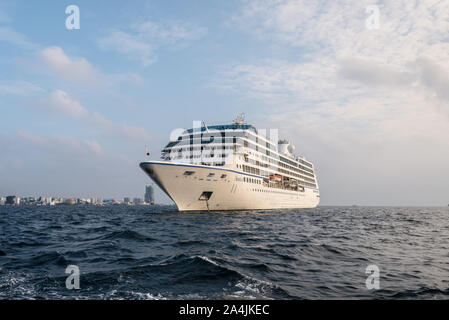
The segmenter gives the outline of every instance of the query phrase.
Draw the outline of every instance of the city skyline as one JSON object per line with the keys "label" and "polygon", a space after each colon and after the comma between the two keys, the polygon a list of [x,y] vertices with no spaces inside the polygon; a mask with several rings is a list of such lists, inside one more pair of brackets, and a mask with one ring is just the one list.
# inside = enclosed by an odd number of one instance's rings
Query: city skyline
{"label": "city skyline", "polygon": [[81,204],[83,205],[87,204],[94,205],[113,205],[117,204],[134,205],[152,205],[157,204],[154,200],[150,201],[145,201],[147,200],[142,198],[136,197],[124,197],[120,199],[108,198],[104,199],[95,197],[84,198],[68,197],[47,197],[39,196],[40,197],[27,196],[23,197],[19,196],[12,195],[4,197],[0,197],[0,206],[5,205],[9,205],[40,206],[69,205],[77,205]]}
{"label": "city skyline", "polygon": [[[211,3],[207,1],[187,2],[142,1],[114,2],[107,1],[35,2],[4,0],[0,5],[0,171],[0,195],[48,195],[85,198],[94,194],[108,199],[143,193],[140,188],[150,182],[138,165],[145,157],[145,146],[149,146],[151,160],[157,160],[173,129],[190,127],[197,120],[212,124],[230,123],[239,112],[245,112],[248,122],[262,128],[279,130],[280,138],[287,138],[295,145],[298,155],[306,155],[316,166],[322,205],[427,205],[448,206],[447,179],[449,175],[449,43],[447,39],[449,3],[440,1],[356,2],[309,3],[293,0],[274,1],[238,0]],[[80,28],[69,30],[66,24],[68,5],[76,5],[80,11]],[[171,200],[156,187],[156,197],[160,203],[169,204]]]}
{"label": "city skyline", "polygon": [[134,198],[128,197],[124,197],[121,199],[106,198],[106,199],[94,197],[85,198],[67,197],[45,197],[41,196],[39,197],[27,196],[23,197],[19,196],[11,195],[4,197],[0,197],[0,205],[27,205],[25,206],[34,205],[51,205],[68,204],[72,205],[79,204],[90,204],[99,205],[116,204],[139,205],[152,205],[157,203],[151,202],[146,202],[143,198],[135,197]]}
{"label": "city skyline", "polygon": [[[92,196],[82,198],[74,197],[65,197],[45,196],[41,195],[37,196],[23,195],[0,195],[0,205],[11,204],[19,205],[20,204],[47,204],[51,205],[58,204],[88,204],[118,203],[127,204],[155,204],[154,189],[154,184],[145,185],[145,192],[142,198],[136,195],[132,197],[128,196],[124,196],[120,198],[106,197],[107,198]],[[68,203],[73,201],[73,203]]]}

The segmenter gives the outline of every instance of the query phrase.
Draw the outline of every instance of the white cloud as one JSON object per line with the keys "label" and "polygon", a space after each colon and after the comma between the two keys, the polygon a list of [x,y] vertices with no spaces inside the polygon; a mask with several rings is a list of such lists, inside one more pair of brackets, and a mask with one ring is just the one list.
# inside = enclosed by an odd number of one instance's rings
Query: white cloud
{"label": "white cloud", "polygon": [[77,100],[73,99],[65,92],[61,90],[55,90],[51,95],[48,100],[43,103],[43,107],[48,109],[49,111],[66,115],[76,118],[80,118],[87,117],[88,113],[87,109],[83,106]]}
{"label": "white cloud", "polygon": [[413,66],[416,68],[422,84],[428,88],[435,92],[436,95],[447,102],[449,102],[449,64],[442,65],[430,59],[421,57],[422,58],[417,59]]}
{"label": "white cloud", "polygon": [[144,66],[148,66],[152,64],[157,60],[156,56],[153,52],[155,49],[150,44],[139,38],[139,36],[129,34],[122,31],[114,31],[106,37],[101,39],[98,41],[100,48],[107,51],[109,50],[116,51],[121,54],[128,56],[132,60],[137,60],[141,62]]}
{"label": "white cloud", "polygon": [[41,136],[34,135],[23,131],[19,131],[18,136],[22,139],[28,142],[37,147],[57,152],[74,154],[73,153],[100,155],[103,154],[103,149],[98,141],[86,139],[84,140],[79,140],[71,138],[58,136],[49,138]]}
{"label": "white cloud", "polygon": [[0,41],[6,42],[25,49],[31,49],[35,48],[35,45],[31,42],[22,34],[16,31],[9,27],[0,27]]}
{"label": "white cloud", "polygon": [[323,89],[330,93],[336,91],[336,83],[334,82],[336,65],[332,65],[326,60],[310,63],[295,63],[271,59],[262,61],[252,64],[234,64],[223,67],[219,73],[219,77],[213,81],[212,85],[223,90],[231,90],[237,93],[270,102],[282,102],[284,105],[295,100],[299,97],[303,100],[315,101],[323,98]]}
{"label": "white cloud", "polygon": [[148,134],[144,128],[130,126],[126,125],[121,125],[121,129],[125,137],[126,137],[133,140],[145,140],[147,141],[151,139],[150,135]]}
{"label": "white cloud", "polygon": [[42,88],[33,83],[26,81],[1,81],[0,84],[0,93],[4,93],[8,94],[24,96],[29,95],[35,93],[39,93],[44,92],[46,91]]}
{"label": "white cloud", "polygon": [[144,128],[129,126],[125,124],[119,125],[114,124],[113,122],[106,118],[101,114],[97,112],[94,112],[88,121],[93,124],[100,129],[102,134],[109,137],[139,141],[147,141],[151,140],[151,137]]}
{"label": "white cloud", "polygon": [[203,27],[198,27],[191,24],[174,21],[164,24],[156,23],[151,21],[147,21],[142,23],[133,24],[131,28],[141,37],[148,40],[154,40],[163,45],[177,45],[181,43],[196,40],[202,37],[207,33],[207,29]]}
{"label": "white cloud", "polygon": [[371,60],[356,58],[351,58],[349,59],[342,59],[338,61],[339,67],[339,76],[368,86],[391,86],[395,87],[402,86],[411,86],[416,79],[416,75],[409,70],[386,64],[381,64]]}
{"label": "white cloud", "polygon": [[103,150],[101,146],[98,141],[92,140],[84,140],[83,142],[86,147],[93,152],[97,154],[102,154],[103,152]]}
{"label": "white cloud", "polygon": [[402,64],[419,56],[432,53],[438,60],[448,61],[447,50],[449,46],[447,39],[447,30],[449,30],[449,3],[444,1],[418,1],[414,2],[405,0],[390,2],[385,2],[379,5],[380,13],[380,29],[369,30],[365,27],[365,22],[369,15],[365,12],[367,5],[373,5],[372,1],[360,1],[356,2],[341,0],[329,2],[317,2],[294,0],[281,0],[277,1],[265,0],[246,1],[243,11],[231,19],[233,24],[249,33],[256,35],[262,40],[275,41],[293,47],[307,47],[308,51],[313,50],[313,55],[350,56],[361,56],[391,63]]}
{"label": "white cloud", "polygon": [[50,47],[44,49],[39,53],[44,62],[61,77],[67,80],[74,81],[90,83],[91,84],[99,81],[99,74],[85,58],[78,58],[72,59],[66,55],[62,48],[58,47]]}
{"label": "white cloud", "polygon": [[370,30],[364,25],[368,15],[364,10],[371,2],[365,1],[355,3],[341,0],[329,2],[308,2],[296,0],[261,1],[246,1],[243,10],[231,20],[237,27],[260,38],[261,41],[274,41],[298,51],[300,58],[296,61],[263,60],[248,64],[236,64],[226,68],[215,82],[215,86],[225,89],[230,89],[243,95],[280,102],[289,109],[293,106],[306,105],[324,101],[339,101],[343,107],[349,101],[362,95],[380,104],[391,96],[396,96],[400,107],[406,108],[411,102],[406,93],[419,93],[421,98],[434,97],[432,103],[440,106],[445,104],[448,98],[449,70],[449,42],[446,34],[449,29],[449,2],[422,1],[418,2],[402,1],[384,3],[380,6],[380,30]]}
{"label": "white cloud", "polygon": [[98,112],[90,113],[87,108],[78,101],[62,90],[55,90],[49,97],[34,104],[33,106],[52,114],[64,115],[76,119],[80,120],[98,130],[100,134],[107,137],[118,138],[133,141],[147,141],[151,139],[151,137],[144,128],[136,127],[125,124],[116,124]]}
{"label": "white cloud", "polygon": [[115,51],[126,56],[131,60],[135,60],[141,62],[143,66],[148,66],[157,61],[157,51],[164,47],[182,46],[202,37],[207,33],[207,29],[176,21],[164,24],[147,21],[145,22],[132,24],[128,31],[115,30],[106,36],[98,40],[99,47],[107,51]]}
{"label": "white cloud", "polygon": [[43,145],[46,143],[46,139],[40,136],[33,135],[26,132],[20,130],[18,133],[19,137],[26,140],[34,145]]}
{"label": "white cloud", "polygon": [[43,49],[38,53],[39,57],[45,64],[49,70],[57,74],[61,78],[70,83],[75,83],[79,85],[97,90],[102,87],[113,87],[119,84],[131,84],[140,85],[144,83],[143,79],[139,74],[129,73],[105,74],[98,71],[85,57],[69,57],[62,48],[55,46]]}

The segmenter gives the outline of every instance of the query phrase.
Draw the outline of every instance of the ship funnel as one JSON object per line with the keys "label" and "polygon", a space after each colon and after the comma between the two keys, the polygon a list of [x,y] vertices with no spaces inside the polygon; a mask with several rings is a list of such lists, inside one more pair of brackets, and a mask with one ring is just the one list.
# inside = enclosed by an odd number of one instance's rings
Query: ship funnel
{"label": "ship funnel", "polygon": [[288,149],[289,149],[290,144],[288,140],[279,140],[278,145],[278,152],[282,154],[289,155],[290,153]]}

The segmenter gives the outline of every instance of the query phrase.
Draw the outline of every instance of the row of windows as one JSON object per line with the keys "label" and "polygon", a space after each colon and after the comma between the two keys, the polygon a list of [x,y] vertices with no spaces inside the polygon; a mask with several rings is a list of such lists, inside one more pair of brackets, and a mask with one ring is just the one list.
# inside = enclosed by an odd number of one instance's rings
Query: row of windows
{"label": "row of windows", "polygon": [[[165,159],[197,159],[203,156],[200,154],[183,155],[182,152],[195,151],[211,150],[212,151],[209,157],[215,157],[214,152],[216,150],[226,150],[235,149],[233,145],[221,145],[217,146],[207,146],[195,147],[181,148],[171,149],[168,153],[178,153],[178,156],[165,157]],[[272,162],[276,162],[278,165],[300,173],[313,177],[313,175],[307,173],[278,161],[270,161]],[[280,172],[292,175],[310,182],[314,182],[314,180],[279,168],[277,168]],[[248,162],[261,167],[267,168],[270,166],[266,163],[260,162],[256,160],[249,159]],[[250,167],[246,172],[254,174],[260,174],[260,169]],[[219,154],[216,156],[224,158],[227,156],[224,154]],[[265,156],[261,156],[265,160],[273,160]],[[163,155],[166,156],[167,152],[163,152]],[[265,171],[266,175],[270,173]]]}
{"label": "row of windows", "polygon": [[261,184],[261,180],[252,178],[244,177],[243,180],[244,182],[256,184]]}
{"label": "row of windows", "polygon": [[227,156],[227,154],[220,154],[214,155],[216,154],[211,154],[206,156],[200,155],[192,155],[188,156],[176,155],[168,156],[163,159],[168,160],[187,159],[198,159],[203,158],[201,159],[214,158],[226,158]]}
{"label": "row of windows", "polygon": [[[237,168],[242,169],[244,172],[252,174],[260,175],[266,177],[268,177],[271,173],[267,171],[261,170],[260,169],[245,165],[237,165]],[[310,179],[306,180],[308,181],[298,181],[299,184],[314,188],[316,187],[315,181]],[[288,172],[284,170],[280,169],[280,172],[287,174],[291,174],[291,173]],[[305,178],[298,175],[293,174],[294,175],[298,177],[296,178],[300,178],[304,179]]]}
{"label": "row of windows", "polygon": [[[258,179],[244,177],[243,180],[243,182],[262,185],[262,181]],[[268,189],[252,189],[252,191],[263,192],[285,193],[286,192],[280,192],[272,191]],[[277,186],[268,184],[269,183],[265,183],[264,186],[267,187],[277,189],[281,189]],[[305,191],[304,187],[299,186],[298,190],[290,190],[293,191],[298,191],[303,192]]]}
{"label": "row of windows", "polygon": [[168,151],[175,146],[179,146],[198,145],[219,144],[236,144],[238,140],[234,137],[223,138],[219,137],[214,137],[216,138],[211,138],[207,140],[201,139],[193,139],[177,141],[172,143],[170,143],[162,150],[164,151]]}
{"label": "row of windows", "polygon": [[227,138],[232,137],[243,137],[245,136],[244,132],[220,132],[214,131],[216,132],[208,132],[198,133],[187,135],[180,136],[177,140],[179,141],[183,140],[200,139],[220,138],[221,139],[223,137]]}
{"label": "row of windows", "polygon": [[260,169],[245,165],[242,165],[242,170],[245,172],[252,174],[261,175]]}
{"label": "row of windows", "polygon": [[[175,152],[163,158],[166,160],[195,159],[218,158],[225,158],[230,154],[220,153],[216,154],[212,153],[205,156],[204,154],[195,154],[185,155],[180,151],[183,149],[178,149],[178,154]],[[247,173],[257,175],[261,175],[267,177],[272,174],[270,171],[262,170],[256,167],[245,165],[239,165],[238,163],[237,167]],[[278,167],[277,171],[286,175],[291,175],[299,179],[305,180],[306,181],[301,183],[311,187],[315,187],[315,182],[314,180],[286,170],[279,168]],[[268,165],[255,160],[249,159],[248,162],[254,164],[268,167]],[[224,165],[224,163],[219,163],[220,166]],[[211,165],[210,161],[206,165]],[[202,162],[201,164],[206,164]]]}
{"label": "row of windows", "polygon": [[[191,163],[196,165],[211,166],[225,166],[226,162],[225,161],[217,162],[193,162],[190,161],[186,163]],[[219,161],[218,158],[217,161]]]}
{"label": "row of windows", "polygon": [[224,131],[217,131],[197,133],[193,133],[193,130],[188,130],[187,132],[192,134],[188,135],[180,136],[177,140],[199,139],[198,138],[202,139],[207,138],[219,138],[224,137],[229,138],[230,136],[235,137],[245,137],[248,139],[266,147],[268,150],[276,151],[277,149],[275,145],[263,139],[251,132],[247,131],[236,132]]}
{"label": "row of windows", "polygon": [[[218,146],[206,146],[196,147],[180,148],[172,149],[168,152],[163,152],[163,156],[166,160],[173,159],[197,159],[203,156],[200,154],[183,155],[182,152],[195,151],[211,150],[211,154],[207,156],[212,158],[215,157],[214,150],[226,150],[235,149],[233,145],[220,145]],[[291,170],[308,176],[313,178],[313,175],[292,167],[284,163],[278,161],[274,161],[266,156],[262,156],[263,160],[267,161],[275,162],[280,166]],[[310,182],[314,182],[314,180],[279,168],[277,168],[280,172],[292,175]],[[248,163],[249,162],[257,166],[267,168],[270,166],[266,163],[260,162],[257,160],[248,159]],[[253,168],[248,171],[244,171],[254,174],[259,174],[256,168]],[[167,157],[167,154],[178,152],[178,156],[173,156]],[[224,158],[227,156],[223,153],[216,156]]]}
{"label": "row of windows", "polygon": [[[263,181],[259,179],[248,177],[243,177],[243,182],[261,185]],[[195,173],[195,171],[192,171],[188,170],[183,173],[184,176],[193,176]],[[265,181],[264,186],[274,188],[278,188],[280,187],[266,182]],[[212,178],[216,176],[216,173],[211,172],[205,177],[208,178]],[[269,192],[267,190],[257,189],[253,189],[253,191],[265,192]],[[227,176],[227,174],[220,174],[220,179],[225,179]],[[299,187],[297,191],[299,191],[304,192],[304,188],[300,186]]]}
{"label": "row of windows", "polygon": [[[311,169],[313,168],[312,164],[309,163],[301,159],[298,159],[297,161],[305,165]],[[277,148],[273,145],[267,142],[266,143],[266,148],[275,151],[277,151]],[[286,161],[287,162],[293,166],[299,166],[298,164],[292,161],[282,157],[280,158],[283,158],[282,161]],[[258,141],[258,137],[253,135],[252,133],[249,133],[249,139],[256,142]],[[259,144],[263,145],[263,143],[261,143]],[[304,169],[306,169],[305,167]]]}
{"label": "row of windows", "polygon": [[[261,140],[258,136],[254,136],[253,134],[250,134],[246,136],[249,140],[261,145],[268,149],[273,151],[277,151],[277,150],[276,146],[266,141]],[[260,140],[262,141],[259,141]]]}
{"label": "row of windows", "polygon": [[220,125],[208,126],[207,130],[205,126],[200,128],[192,128],[185,131],[185,133],[192,133],[195,131],[201,131],[203,132],[208,130],[231,130],[229,129],[236,130],[252,130],[257,133],[257,130],[252,125],[246,124],[231,124],[227,125]]}
{"label": "row of windows", "polygon": [[[171,159],[193,159],[200,158],[200,155],[191,155],[183,157],[180,153],[184,151],[193,151],[212,150],[210,157],[216,157],[213,153],[214,150],[221,150],[232,149],[236,150],[237,137],[226,138],[222,137],[221,140],[228,143],[232,142],[234,145],[208,146],[201,145],[201,147],[195,147],[191,146],[187,148],[172,149],[168,148],[163,150],[163,158],[168,159],[165,154],[172,152],[178,152],[178,157],[171,157]],[[279,161],[268,157],[262,154],[261,156],[263,160],[298,173],[314,178],[313,171],[301,165],[281,156]],[[213,134],[207,133],[190,135],[191,140],[183,140],[175,142],[174,144],[181,142],[179,146],[194,143],[207,144],[212,142],[217,137],[217,133]],[[292,175],[310,182],[314,182],[314,179],[307,178],[291,172],[277,168],[280,172]],[[258,146],[244,139],[243,145],[252,149],[258,151]],[[257,166],[268,168],[270,166],[266,163],[245,159],[249,162]],[[246,172],[256,174],[259,169],[253,168]],[[257,136],[248,135],[256,142],[259,140]],[[300,159],[297,160],[310,167],[311,165]],[[203,136],[206,136],[207,134],[210,141],[204,141]],[[270,150],[265,150],[267,155],[271,155]],[[242,143],[241,138],[238,138],[238,144]],[[272,145],[266,142],[267,147],[272,147]],[[219,157],[226,157],[226,155],[216,155]],[[166,146],[173,146],[173,143],[170,143]],[[195,137],[199,137],[202,139],[192,139]],[[224,131],[218,134],[224,135]],[[272,156],[278,156],[274,152]],[[297,169],[297,167],[298,167],[304,170]]]}
{"label": "row of windows", "polygon": [[182,148],[183,147],[178,148],[164,149],[162,152],[163,155],[170,153],[194,151],[213,150],[211,151],[218,150],[233,150],[235,149],[234,145],[217,145],[213,146],[204,146],[198,147],[194,146]]}
{"label": "row of windows", "polygon": [[[291,160],[281,156],[280,159],[280,160],[289,164],[292,170],[295,170],[294,166],[295,167],[299,167],[301,169],[306,171],[310,173],[313,173],[313,170],[307,168],[292,161]],[[288,166],[287,164],[286,167]]]}
{"label": "row of windows", "polygon": [[311,182],[313,183],[315,180],[302,176],[299,175],[295,173],[292,173],[288,171],[283,169],[279,169],[279,172],[290,175],[292,175],[298,178],[302,179],[306,181]]}
{"label": "row of windows", "polygon": [[[245,159],[246,161],[247,162],[260,167],[267,168],[271,166],[267,163],[264,163],[257,160],[249,159]],[[314,181],[313,179],[310,179],[302,176],[295,173],[280,169],[279,167],[275,167],[275,170],[280,171],[284,173],[292,175],[296,177],[301,178],[305,180]],[[300,170],[297,170],[279,162],[274,163],[280,165],[278,166],[287,167],[291,170],[308,176],[314,178],[314,175],[312,174],[307,173]]]}
{"label": "row of windows", "polygon": [[[314,182],[316,180],[308,178],[299,174],[282,169],[278,167],[275,167],[274,170],[281,172],[288,175],[291,175],[297,178],[305,180],[310,182]],[[256,160],[251,159],[247,159],[248,164],[249,163],[257,166],[258,165],[266,168],[270,167],[268,165],[260,162]],[[268,171],[262,170],[260,170],[260,174],[264,176],[269,176],[267,175],[272,174]]]}
{"label": "row of windows", "polygon": [[[239,133],[232,132],[232,137],[229,137],[230,132],[214,132],[212,133],[191,134],[190,136],[179,137],[177,142],[170,143],[166,147],[171,147],[179,142],[183,145],[190,144],[206,144],[211,143],[215,141],[216,142],[221,139],[222,143],[228,142],[237,143],[237,136],[244,136],[243,132]],[[259,145],[264,147],[269,150],[265,150],[265,154],[277,156],[276,154],[277,148],[272,144],[266,141],[259,142],[259,137],[250,132],[245,132],[246,133],[245,137],[250,140],[257,144],[254,144],[245,140],[243,142],[243,145],[259,152]],[[311,164],[301,159],[296,160],[302,164],[310,168],[307,168],[291,160],[284,157],[280,157],[281,161],[285,162],[294,167],[298,167],[308,172],[313,173]],[[241,142],[242,138],[239,138],[239,144],[242,144]],[[270,152],[271,149],[274,152]]]}
{"label": "row of windows", "polygon": [[[291,193],[279,191],[267,189],[252,189],[252,191],[257,192],[271,193],[282,194],[292,195]],[[318,195],[317,197],[319,197]]]}
{"label": "row of windows", "polygon": [[[291,170],[295,171],[299,173],[305,174],[313,177],[313,170],[307,168],[301,165],[297,164],[290,160],[284,157],[280,156],[278,161],[274,159],[270,158],[269,158],[263,155],[262,158],[266,161],[272,163],[283,165],[284,167],[288,167]],[[248,143],[245,139],[244,144],[244,146],[256,151],[258,151],[258,147],[252,143]],[[267,151],[265,152],[267,156],[272,156],[276,157],[278,156],[274,153],[272,154],[269,150],[265,150]],[[281,161],[287,162],[291,164],[293,164],[293,166],[289,166]]]}
{"label": "row of windows", "polygon": [[[195,171],[186,171],[182,174],[185,176],[191,176],[195,174]],[[209,173],[207,176],[207,178],[211,178],[215,176],[217,174],[213,173]],[[221,174],[220,177],[222,179],[226,178],[227,176],[227,174]]]}
{"label": "row of windows", "polygon": [[[285,165],[283,166],[282,163],[280,162],[278,162],[279,168],[278,166],[274,166],[275,168],[275,170],[285,173],[285,174],[289,174],[302,179],[306,180],[315,181],[313,180],[303,176],[296,173],[295,172],[298,172],[304,175],[314,178],[314,176],[313,174],[309,174],[300,170],[295,170],[292,168],[289,169],[293,171],[295,171],[293,172],[284,170],[279,167],[286,167]],[[246,161],[257,166],[260,166],[266,168],[267,168],[271,166],[266,163],[263,163],[258,161],[258,160],[249,159]]]}

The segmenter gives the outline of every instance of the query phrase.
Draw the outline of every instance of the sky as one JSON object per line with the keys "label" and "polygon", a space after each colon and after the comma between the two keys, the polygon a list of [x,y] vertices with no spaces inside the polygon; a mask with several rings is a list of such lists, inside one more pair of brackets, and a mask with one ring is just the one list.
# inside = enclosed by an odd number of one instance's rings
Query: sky
{"label": "sky", "polygon": [[[431,0],[363,1],[235,0],[121,1],[1,0],[0,5],[0,195],[122,198],[127,197],[143,197],[144,187],[150,180],[137,165],[145,158],[145,145],[149,146],[151,159],[157,161],[174,128],[190,128],[194,120],[202,120],[209,124],[229,123],[241,112],[245,113],[247,122],[259,128],[278,129],[281,137],[289,139],[296,147],[296,153],[315,163],[322,205],[375,205],[446,206],[449,202],[449,1]],[[66,9],[71,4],[79,7],[79,28],[66,28],[74,23]],[[157,187],[156,202],[171,203]]]}

